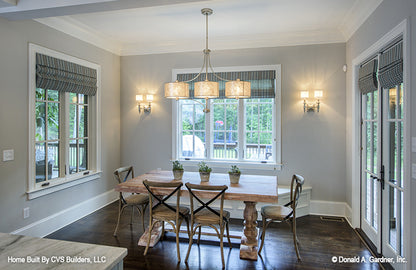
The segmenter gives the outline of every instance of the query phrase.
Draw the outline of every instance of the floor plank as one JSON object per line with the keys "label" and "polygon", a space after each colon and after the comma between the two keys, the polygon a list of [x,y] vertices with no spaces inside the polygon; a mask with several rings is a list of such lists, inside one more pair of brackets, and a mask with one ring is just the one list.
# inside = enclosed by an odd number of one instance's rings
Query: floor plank
{"label": "floor plank", "polygon": [[[231,239],[233,248],[228,248],[228,243],[224,240],[224,253],[226,269],[376,269],[380,269],[379,264],[367,262],[371,254],[347,222],[340,222],[329,220],[323,220],[318,216],[306,216],[297,219],[297,231],[300,244],[300,252],[303,262],[297,262],[296,254],[294,250],[292,236],[288,225],[274,223],[269,226],[266,235],[266,241],[261,255],[257,261],[239,260],[239,239]],[[133,226],[129,226],[131,209],[126,209],[121,221],[117,238],[112,236],[117,220],[117,203],[113,203],[49,235],[45,238],[57,239],[122,247],[128,248],[128,254],[124,261],[124,269],[222,269],[219,244],[217,237],[209,236],[202,236],[199,247],[194,240],[187,266],[184,262],[188,246],[188,239],[186,234],[180,234],[181,263],[177,264],[175,236],[173,232],[167,232],[165,238],[154,247],[150,248],[147,256],[143,256],[144,248],[137,245],[138,239],[143,232],[139,217],[136,211]],[[337,259],[341,256],[345,258],[362,257],[366,259],[366,263],[332,263],[334,255]],[[243,229],[243,220],[236,219],[231,221],[230,230],[238,231]],[[146,225],[148,216],[146,211]]]}

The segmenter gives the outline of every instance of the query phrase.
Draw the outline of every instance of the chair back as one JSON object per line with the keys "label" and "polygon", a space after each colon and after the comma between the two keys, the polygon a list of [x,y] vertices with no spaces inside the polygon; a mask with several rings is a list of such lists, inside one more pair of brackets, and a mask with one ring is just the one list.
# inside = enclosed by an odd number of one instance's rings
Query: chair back
{"label": "chair back", "polygon": [[[176,221],[178,221],[180,215],[184,217],[182,213],[180,213],[179,208],[180,202],[181,188],[184,184],[181,182],[161,182],[145,180],[144,179],[143,184],[148,191],[149,197],[149,203],[153,206],[149,208],[150,212],[150,216],[152,216],[153,212],[157,207],[164,206],[176,213]],[[165,202],[176,193],[176,209],[170,205]],[[155,203],[152,202],[155,200]]]}
{"label": "chair back", "polygon": [[[222,224],[224,218],[223,215],[223,208],[225,191],[228,189],[228,185],[202,185],[192,184],[188,182],[185,185],[189,192],[191,211],[191,218],[193,221],[193,216],[201,210],[206,209],[210,211],[216,215],[220,217],[220,223]],[[208,202],[203,202],[196,194],[198,190],[211,191],[219,191],[212,194],[212,195]],[[210,207],[211,204],[217,200],[220,200],[220,212]],[[198,201],[201,206],[194,210],[194,199]]]}
{"label": "chair back", "polygon": [[[117,183],[122,183],[128,180],[129,179],[134,178],[134,173],[133,166],[125,166],[127,167],[122,167],[117,169],[113,172],[115,179],[119,182]],[[125,204],[127,203],[124,197],[122,192],[119,192],[119,196],[123,203]]]}
{"label": "chair back", "polygon": [[116,169],[113,173],[117,181],[120,183],[124,182],[129,179],[129,176],[131,176],[131,178],[134,178],[134,171],[132,166],[126,166],[128,167],[123,167]]}
{"label": "chair back", "polygon": [[302,187],[304,183],[304,179],[302,176],[295,174],[294,174],[292,178],[291,184],[290,195],[290,202],[289,204],[293,211],[293,217],[296,218],[296,209],[298,201],[299,198],[302,191]]}

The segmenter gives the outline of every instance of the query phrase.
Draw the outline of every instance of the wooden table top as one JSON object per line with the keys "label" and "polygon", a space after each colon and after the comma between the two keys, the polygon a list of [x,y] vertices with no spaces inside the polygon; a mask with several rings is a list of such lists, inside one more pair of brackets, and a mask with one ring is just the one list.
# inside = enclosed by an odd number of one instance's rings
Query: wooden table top
{"label": "wooden table top", "polygon": [[[185,171],[182,180],[183,184],[190,182],[194,184],[209,185],[227,185],[228,187],[224,198],[227,200],[232,200],[258,202],[277,203],[278,199],[277,176],[251,175],[242,174],[240,178],[239,184],[231,184],[229,178],[228,174],[211,173],[209,182],[201,182],[200,177],[198,172],[189,172]],[[116,186],[114,190],[121,192],[144,193],[148,193],[142,182],[146,179],[150,181],[168,182],[175,181],[173,175],[173,171],[159,171],[155,170],[129,180]],[[209,198],[210,196],[209,191],[194,192],[202,198]],[[189,196],[186,188],[187,187],[183,186],[181,196]]]}

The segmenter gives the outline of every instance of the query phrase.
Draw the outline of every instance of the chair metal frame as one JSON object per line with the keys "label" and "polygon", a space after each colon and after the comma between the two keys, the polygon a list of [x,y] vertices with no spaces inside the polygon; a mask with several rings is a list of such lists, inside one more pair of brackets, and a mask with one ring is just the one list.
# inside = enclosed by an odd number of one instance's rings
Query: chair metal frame
{"label": "chair metal frame", "polygon": [[[151,239],[151,233],[155,224],[158,222],[162,222],[162,238],[164,234],[164,222],[168,222],[172,227],[176,235],[176,239],[177,253],[178,263],[181,259],[180,255],[179,242],[179,234],[181,225],[183,220],[185,220],[187,224],[188,237],[189,235],[189,221],[188,216],[180,212],[180,202],[181,188],[184,184],[181,182],[160,182],[144,180],[143,184],[148,191],[150,204],[153,207],[149,207],[149,235],[144,253],[145,256],[147,254]],[[171,218],[154,217],[153,213],[159,206],[164,206],[175,213],[174,223]],[[157,188],[170,189],[174,189],[168,195],[164,196],[157,194]],[[167,200],[176,194],[176,209],[170,205],[166,203]],[[154,204],[153,199],[156,199],[157,203]],[[156,188],[153,190],[151,189]]]}
{"label": "chair metal frame", "polygon": [[[145,230],[144,219],[144,214],[146,209],[148,205],[148,201],[144,203],[134,204],[136,203],[128,203],[126,199],[124,197],[122,192],[119,192],[119,205],[118,209],[119,211],[117,224],[113,235],[117,237],[117,234],[121,217],[121,216],[123,212],[126,207],[132,207],[130,222],[130,225],[132,225],[133,218],[134,212],[134,208],[136,208],[141,216],[143,231]],[[125,182],[129,177],[131,174],[131,178],[134,178],[134,171],[133,166],[128,166],[126,167],[122,167],[117,169],[113,172],[114,176],[119,183]],[[122,181],[121,177],[123,173],[126,173]]]}
{"label": "chair metal frame", "polygon": [[[223,208],[225,191],[229,188],[225,185],[217,186],[213,186],[192,184],[188,182],[185,185],[189,192],[191,211],[191,227],[189,241],[189,245],[186,257],[185,262],[187,262],[189,257],[190,252],[193,242],[193,237],[195,234],[197,229],[199,229],[198,240],[197,242],[199,246],[201,231],[201,226],[208,226],[214,229],[217,234],[218,238],[220,239],[221,257],[223,268],[225,264],[224,261],[223,247],[224,227],[226,228],[228,241],[230,249],[232,248],[229,233],[229,219],[223,216]],[[219,222],[214,224],[219,226],[219,232],[216,226],[212,223],[205,222],[201,223],[195,223],[195,214],[196,214],[205,208],[219,217]],[[206,203],[201,200],[192,190],[219,191],[217,194],[213,194],[212,198]],[[208,206],[220,198],[220,209],[219,211]],[[195,210],[194,210],[194,199],[195,199],[202,205]]]}
{"label": "chair metal frame", "polygon": [[[280,219],[275,219],[265,216],[262,211],[262,221],[263,227],[262,225],[261,244],[258,252],[259,256],[264,244],[265,233],[268,226],[271,222],[275,221],[282,222],[284,221],[290,225],[292,231],[294,244],[295,249],[298,261],[301,261],[301,257],[299,251],[298,245],[300,243],[297,237],[296,230],[296,209],[299,197],[302,191],[302,187],[304,183],[304,179],[301,175],[294,174],[291,181],[290,194],[290,201],[285,205],[279,207],[290,207],[291,209],[290,213]],[[262,207],[262,210],[266,207],[271,207],[267,205]]]}

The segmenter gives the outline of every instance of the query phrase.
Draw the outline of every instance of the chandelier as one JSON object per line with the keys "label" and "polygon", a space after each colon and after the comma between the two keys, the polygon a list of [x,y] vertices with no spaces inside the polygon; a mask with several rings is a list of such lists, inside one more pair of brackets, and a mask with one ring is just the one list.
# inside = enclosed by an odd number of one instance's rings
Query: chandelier
{"label": "chandelier", "polygon": [[[204,110],[206,113],[210,111],[208,108],[208,99],[219,97],[219,83],[216,81],[208,81],[208,70],[210,70],[217,79],[221,81],[225,81],[225,97],[238,99],[241,98],[249,98],[251,95],[251,89],[250,82],[239,80],[241,79],[232,80],[228,80],[221,77],[215,73],[210,61],[210,53],[211,51],[208,47],[208,16],[212,14],[213,10],[209,8],[205,8],[200,11],[206,18],[206,46],[203,52],[204,55],[203,64],[199,73],[191,79],[186,81],[180,81],[176,80],[175,82],[165,83],[165,98],[180,99],[184,99],[189,98],[189,83],[197,79],[205,74],[205,80],[195,82],[194,87],[194,98],[204,99],[206,100]],[[195,101],[202,104],[204,107],[204,104],[196,100]]]}

